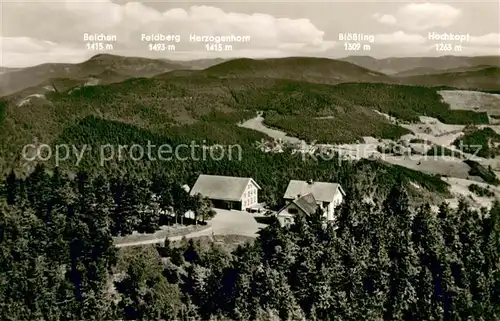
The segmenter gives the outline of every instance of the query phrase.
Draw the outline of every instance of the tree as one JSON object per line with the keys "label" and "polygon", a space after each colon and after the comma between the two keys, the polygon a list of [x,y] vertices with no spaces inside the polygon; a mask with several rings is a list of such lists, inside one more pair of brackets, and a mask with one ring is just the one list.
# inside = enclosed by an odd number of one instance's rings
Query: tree
{"label": "tree", "polygon": [[214,217],[216,213],[212,208],[212,206],[211,201],[207,198],[203,198],[202,194],[198,194],[192,197],[192,206],[191,204],[192,209],[195,214],[195,219],[196,225],[200,218],[204,221],[208,219],[210,219]]}
{"label": "tree", "polygon": [[112,190],[114,194],[115,206],[113,217],[113,235],[125,235],[130,234],[139,227],[140,223],[141,212],[140,193],[131,176],[126,176],[121,179],[115,179],[113,183]]}
{"label": "tree", "polygon": [[173,202],[174,211],[176,216],[176,224],[177,222],[177,217],[181,217],[181,225],[183,225],[185,213],[190,209],[190,203],[189,194],[178,184],[173,184],[171,190]]}
{"label": "tree", "polygon": [[177,320],[183,305],[180,300],[180,293],[178,287],[169,283],[162,275],[163,267],[160,261],[151,253],[147,254],[143,252],[138,256],[134,257],[127,268],[126,277],[116,285],[123,298],[118,305],[123,318],[130,320],[157,320],[161,319],[172,320]]}
{"label": "tree", "polygon": [[20,187],[21,185],[19,180],[13,170],[8,174],[8,175],[5,180],[5,193],[7,204],[12,205],[17,204],[20,200],[21,194]]}

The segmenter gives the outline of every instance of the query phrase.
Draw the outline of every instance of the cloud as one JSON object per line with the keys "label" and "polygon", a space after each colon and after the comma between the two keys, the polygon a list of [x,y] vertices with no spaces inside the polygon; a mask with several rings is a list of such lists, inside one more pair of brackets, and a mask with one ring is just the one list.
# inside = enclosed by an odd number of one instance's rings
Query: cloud
{"label": "cloud", "polygon": [[163,15],[166,19],[178,20],[183,21],[181,20],[186,20],[188,17],[188,13],[183,9],[179,8],[175,8],[164,12]]}
{"label": "cloud", "polygon": [[390,34],[383,34],[375,35],[375,44],[391,44],[395,45],[408,44],[423,44],[428,40],[424,36],[417,34],[407,34],[402,31],[398,31]]}
{"label": "cloud", "polygon": [[77,63],[89,57],[89,53],[78,48],[67,46],[62,46],[51,41],[35,39],[26,37],[0,37],[0,42],[2,49],[0,53],[0,65],[4,66],[19,67],[23,67],[40,64],[48,62],[56,62]]}
{"label": "cloud", "polygon": [[56,45],[54,42],[37,40],[26,37],[1,37],[2,49],[3,52],[22,53],[26,52],[30,52],[34,54],[51,51]]}
{"label": "cloud", "polygon": [[384,15],[378,14],[380,13],[376,13],[371,16],[374,18],[374,19],[383,24],[391,25],[395,25],[397,23],[397,19],[394,16],[385,14]]}
{"label": "cloud", "polygon": [[490,33],[482,36],[471,36],[469,41],[468,43],[479,46],[486,46],[486,47],[490,46],[497,47],[500,52],[500,33]]}
{"label": "cloud", "polygon": [[[421,34],[412,33],[407,33],[403,31],[396,31],[398,32],[383,34],[379,34],[375,35],[374,45],[389,46],[397,49],[398,56],[415,55],[421,55],[432,56],[437,54],[440,52],[436,52],[436,41],[429,40],[428,37]],[[471,36],[468,42],[462,43],[463,49],[461,52],[453,52],[452,55],[500,55],[500,35],[495,33],[491,33],[481,36]]]}
{"label": "cloud", "polygon": [[122,19],[126,19],[135,20],[134,22],[143,24],[162,21],[160,20],[168,18],[164,16],[161,13],[154,9],[146,6],[138,2],[129,2],[124,5],[121,9],[122,13],[121,14]]}
{"label": "cloud", "polygon": [[461,16],[461,11],[447,4],[439,3],[411,3],[402,7],[393,15],[376,13],[372,17],[380,23],[391,25],[395,25],[404,29],[414,31],[420,31],[438,27],[443,28],[453,25]]}
{"label": "cloud", "polygon": [[468,42],[463,43],[463,50],[464,54],[473,55],[500,55],[500,33],[491,33],[481,36],[471,36]]}
{"label": "cloud", "polygon": [[[46,2],[39,0],[4,4],[3,35],[10,38],[30,38],[33,46],[40,40],[50,41],[58,44],[59,48],[43,49],[55,51],[52,61],[57,61],[56,52],[73,52],[80,49],[79,56],[91,56],[97,52],[85,52],[84,33],[103,33],[117,36],[114,53],[119,54],[127,53],[131,55],[149,55],[148,44],[141,41],[141,35],[161,33],[168,35],[181,35],[181,41],[175,54],[196,52],[200,55],[207,54],[203,43],[190,43],[189,34],[212,36],[220,35],[251,36],[251,41],[245,44],[234,43],[232,52],[218,52],[219,57],[242,56],[241,49],[252,56],[261,56],[262,52],[280,52],[284,56],[301,52],[321,54],[334,47],[335,42],[326,40],[324,31],[320,30],[308,19],[278,18],[268,14],[248,14],[233,12],[228,12],[214,6],[192,6],[187,9],[175,8],[162,12],[139,2],[131,2],[121,5],[108,0],[70,1],[58,1]],[[23,54],[18,50],[14,56],[7,50],[2,57],[5,65],[13,63],[10,58]],[[40,17],[46,17],[43,24],[38,24]],[[33,52],[25,48],[25,55]]]}

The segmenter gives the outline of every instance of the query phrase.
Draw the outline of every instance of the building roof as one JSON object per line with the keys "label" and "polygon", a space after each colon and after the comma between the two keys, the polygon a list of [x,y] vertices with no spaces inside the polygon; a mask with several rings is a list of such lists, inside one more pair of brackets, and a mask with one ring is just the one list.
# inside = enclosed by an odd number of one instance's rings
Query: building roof
{"label": "building roof", "polygon": [[292,204],[294,204],[306,214],[310,215],[315,213],[318,208],[317,202],[313,195],[309,193],[295,200],[294,200],[283,207],[278,213],[278,215]]}
{"label": "building roof", "polygon": [[293,201],[293,202],[307,214],[311,214],[315,213],[318,208],[317,202],[313,195],[310,193],[308,194],[303,196]]}
{"label": "building roof", "polygon": [[343,191],[340,185],[336,183],[318,182],[311,182],[295,180],[291,180],[284,195],[283,199],[295,199],[304,195],[311,193],[317,201],[326,202],[333,202],[334,198],[337,193],[342,193],[345,197],[345,192]]}
{"label": "building roof", "polygon": [[231,201],[241,201],[244,192],[249,183],[253,183],[260,190],[260,186],[251,178],[235,177],[227,176],[207,175],[201,174],[198,178],[196,182],[191,190],[190,195],[200,194],[205,197],[212,199]]}

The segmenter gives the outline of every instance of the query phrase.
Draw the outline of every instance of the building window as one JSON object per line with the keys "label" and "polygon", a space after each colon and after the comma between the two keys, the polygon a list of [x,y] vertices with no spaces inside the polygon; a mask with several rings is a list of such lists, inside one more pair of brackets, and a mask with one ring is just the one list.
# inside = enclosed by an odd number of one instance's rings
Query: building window
{"label": "building window", "polygon": [[288,212],[291,214],[297,214],[298,212],[299,211],[295,208],[292,208],[288,209]]}

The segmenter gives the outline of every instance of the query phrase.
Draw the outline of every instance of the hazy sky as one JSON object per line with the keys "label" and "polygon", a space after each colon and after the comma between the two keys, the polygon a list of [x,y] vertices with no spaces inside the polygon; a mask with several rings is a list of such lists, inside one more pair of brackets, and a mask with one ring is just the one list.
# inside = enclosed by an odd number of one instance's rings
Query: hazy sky
{"label": "hazy sky", "polygon": [[[376,57],[462,55],[500,55],[500,1],[415,1],[295,1],[207,1],[203,2],[185,1],[152,1],[132,2],[124,0],[49,1],[33,0],[28,1],[10,0],[1,0],[0,47],[0,66],[21,67],[48,62],[80,62],[100,52],[132,56],[157,57],[179,60],[224,57],[248,57],[255,58],[293,56],[316,56],[336,58],[352,55],[368,55]],[[231,35],[240,36],[250,36],[250,43],[230,43],[232,50],[222,44],[222,51],[208,51],[204,43],[189,43],[189,34],[201,36]],[[432,41],[428,39],[429,32],[463,34],[469,34],[469,40],[461,43],[462,51],[436,51],[436,43],[451,44],[441,49],[457,49],[458,41]],[[339,41],[339,33],[361,33],[374,36],[374,42],[352,41],[361,43],[359,50],[346,50],[344,41]],[[181,35],[181,42],[164,42],[166,47],[155,46],[156,51],[150,51],[149,44],[156,44],[162,41],[141,42],[141,34]],[[116,35],[117,41],[91,45],[93,41],[84,41],[83,33]],[[221,49],[213,46],[208,47],[213,50]],[[99,51],[101,44],[105,50]]]}

